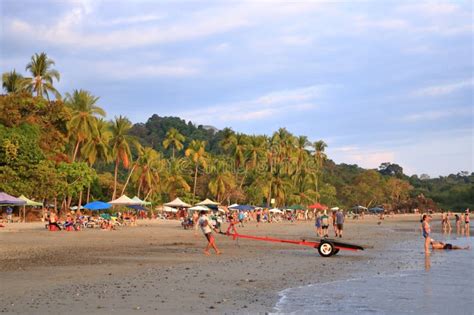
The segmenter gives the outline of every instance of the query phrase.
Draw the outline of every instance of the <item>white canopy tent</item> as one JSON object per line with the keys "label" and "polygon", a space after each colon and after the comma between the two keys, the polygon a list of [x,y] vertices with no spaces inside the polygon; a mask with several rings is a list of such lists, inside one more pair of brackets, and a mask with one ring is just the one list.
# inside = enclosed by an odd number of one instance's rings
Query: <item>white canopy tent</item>
{"label": "white canopy tent", "polygon": [[199,206],[195,206],[188,209],[190,211],[210,211],[210,209],[208,207],[204,206],[197,205]]}
{"label": "white canopy tent", "polygon": [[269,212],[271,213],[275,213],[282,214],[283,212],[283,211],[277,208],[272,208],[274,209],[270,209]]}
{"label": "white canopy tent", "polygon": [[151,202],[144,201],[139,198],[138,196],[134,196],[132,199],[132,200],[140,203],[140,205],[148,206],[151,205]]}
{"label": "white canopy tent", "polygon": [[188,208],[192,207],[192,206],[184,202],[179,198],[177,198],[172,201],[164,204],[164,206],[166,206],[176,208]]}
{"label": "white canopy tent", "polygon": [[203,206],[214,205],[216,206],[220,204],[217,202],[215,202],[207,198],[206,199],[196,204],[198,206]]}
{"label": "white canopy tent", "polygon": [[117,199],[113,200],[109,202],[108,203],[112,205],[126,205],[124,206],[133,205],[141,205],[141,203],[137,201],[131,199],[125,195],[123,195]]}
{"label": "white canopy tent", "polygon": [[177,213],[179,211],[176,209],[168,206],[164,206],[163,209],[164,213],[165,212]]}

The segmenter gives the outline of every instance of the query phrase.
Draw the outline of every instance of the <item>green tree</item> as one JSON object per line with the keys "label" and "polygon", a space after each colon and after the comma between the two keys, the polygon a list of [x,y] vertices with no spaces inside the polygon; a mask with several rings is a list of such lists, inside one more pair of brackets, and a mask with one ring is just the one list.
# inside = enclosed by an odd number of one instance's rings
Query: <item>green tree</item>
{"label": "green tree", "polygon": [[17,70],[13,70],[13,71],[3,73],[2,76],[2,86],[4,90],[8,93],[16,93],[20,92],[24,90],[27,84],[27,80],[20,74],[15,71]]}
{"label": "green tree", "polygon": [[116,198],[119,165],[122,164],[124,168],[128,169],[130,165],[131,153],[131,145],[136,145],[136,139],[129,134],[132,124],[127,118],[120,115],[121,116],[115,118],[111,125],[112,138],[111,139],[110,144],[112,148],[112,155],[115,161],[114,176],[114,187],[112,199]]}
{"label": "green tree", "polygon": [[180,151],[184,148],[183,142],[185,141],[185,137],[175,128],[170,128],[166,134],[166,137],[164,141],[163,140],[163,145],[166,150],[170,146],[172,146],[172,158],[175,159],[175,150]]}
{"label": "green tree", "polygon": [[31,60],[26,67],[26,70],[29,71],[32,76],[33,77],[29,78],[28,77],[29,83],[27,87],[29,91],[36,93],[36,96],[43,97],[44,94],[49,101],[49,93],[53,93],[57,99],[62,98],[60,94],[54,86],[53,84],[53,80],[60,81],[60,75],[58,71],[51,68],[56,64],[53,60],[48,57],[46,53],[43,52],[39,54],[37,53],[31,57]]}
{"label": "green tree", "polygon": [[205,149],[206,145],[206,141],[193,140],[185,151],[185,155],[191,159],[195,166],[194,176],[193,193],[193,204],[195,200],[196,186],[197,183],[198,169],[201,164],[205,168],[207,165],[207,161],[206,159],[207,155]]}
{"label": "green tree", "polygon": [[99,98],[94,96],[90,92],[83,90],[74,90],[72,94],[66,93],[66,104],[72,109],[72,117],[68,125],[69,132],[71,138],[75,139],[75,144],[72,159],[73,163],[75,161],[81,144],[86,140],[92,138],[96,138],[99,133],[97,129],[98,117],[104,117],[106,114],[102,108],[96,105]]}

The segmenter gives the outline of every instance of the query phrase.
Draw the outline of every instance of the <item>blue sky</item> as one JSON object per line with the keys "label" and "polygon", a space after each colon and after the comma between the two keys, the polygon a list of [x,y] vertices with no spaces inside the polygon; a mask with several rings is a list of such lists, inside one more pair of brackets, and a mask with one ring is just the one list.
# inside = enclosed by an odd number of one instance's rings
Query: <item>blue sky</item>
{"label": "blue sky", "polygon": [[354,163],[373,169],[387,160],[402,165],[408,174],[425,173],[435,176],[473,170],[473,10],[471,1],[416,2],[412,1],[252,1],[49,1],[3,0],[1,4],[1,50],[0,71],[23,70],[32,53],[46,51],[63,76],[57,86],[62,93],[82,88],[100,97],[100,103],[110,118],[123,113],[134,122],[143,122],[153,114],[178,116],[196,123],[224,127],[251,134],[271,133],[283,126],[297,135],[306,134],[312,141],[323,139],[328,143],[328,156],[337,162]]}

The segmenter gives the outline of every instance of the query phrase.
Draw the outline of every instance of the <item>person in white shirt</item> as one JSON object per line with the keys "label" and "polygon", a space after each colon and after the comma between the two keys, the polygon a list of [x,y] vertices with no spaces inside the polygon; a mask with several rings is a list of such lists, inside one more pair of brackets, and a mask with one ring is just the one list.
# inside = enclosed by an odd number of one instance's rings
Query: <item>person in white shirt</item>
{"label": "person in white shirt", "polygon": [[210,255],[209,251],[211,247],[214,249],[217,255],[220,255],[221,253],[217,247],[215,243],[215,240],[213,235],[212,234],[212,230],[218,231],[211,224],[206,214],[206,211],[201,211],[200,214],[199,222],[199,226],[201,229],[204,235],[208,241],[208,243],[204,251],[205,255]]}

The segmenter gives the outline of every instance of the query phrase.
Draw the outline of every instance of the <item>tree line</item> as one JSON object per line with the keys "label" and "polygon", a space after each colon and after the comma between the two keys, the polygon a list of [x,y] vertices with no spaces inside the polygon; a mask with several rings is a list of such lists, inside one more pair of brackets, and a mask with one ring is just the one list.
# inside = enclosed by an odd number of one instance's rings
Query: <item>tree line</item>
{"label": "tree line", "polygon": [[154,114],[147,122],[133,125],[128,118],[120,115],[108,121],[99,98],[88,91],[79,88],[61,96],[53,84],[61,79],[59,72],[54,69],[55,63],[44,52],[33,56],[25,68],[29,76],[24,76],[15,70],[2,74],[2,86],[6,94],[0,96],[0,190],[16,195],[22,194],[66,208],[72,205],[99,199],[107,201],[125,193],[158,203],[165,202],[178,196],[191,203],[208,197],[225,204],[234,202],[268,206],[308,205],[315,202],[348,207],[358,204],[372,206],[384,204],[391,207],[402,206],[424,190],[423,183],[407,177],[389,162],[378,170],[366,170],[354,165],[336,164],[326,156],[327,145],[322,139],[311,143],[305,135],[297,136],[282,127],[270,135],[249,135],[236,132],[229,128],[217,130],[207,126],[196,126],[177,117],[161,117]]}

